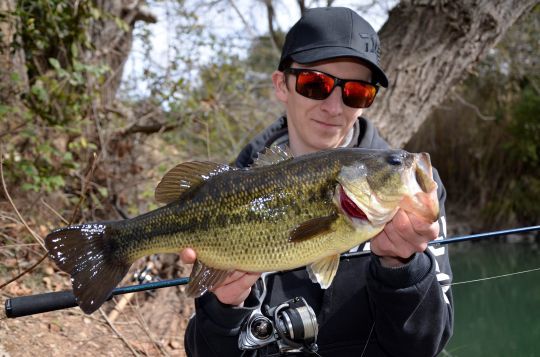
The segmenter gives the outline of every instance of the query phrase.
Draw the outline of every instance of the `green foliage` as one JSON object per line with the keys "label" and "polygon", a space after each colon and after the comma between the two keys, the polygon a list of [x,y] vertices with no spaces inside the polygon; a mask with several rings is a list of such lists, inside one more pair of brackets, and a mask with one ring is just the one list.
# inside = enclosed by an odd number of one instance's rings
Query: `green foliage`
{"label": "green foliage", "polygon": [[183,99],[172,103],[171,112],[168,117],[174,118],[174,113],[182,111],[185,115],[177,130],[167,137],[181,147],[185,147],[192,156],[221,161],[231,161],[245,144],[247,140],[271,121],[275,119],[278,114],[275,104],[269,103],[271,85],[268,77],[263,79],[252,76],[249,68],[244,61],[233,55],[227,55],[223,54],[220,58],[220,63],[212,63],[201,67],[199,71],[201,84],[191,89],[190,94]]}
{"label": "green foliage", "polygon": [[508,194],[488,207],[491,215],[496,215],[497,211],[516,216],[519,221],[531,224],[537,224],[540,216],[540,206],[538,202],[540,195],[540,94],[530,86],[525,86],[512,108],[512,118],[507,127],[510,134],[509,142],[503,146],[508,153],[510,161],[514,163],[512,168],[515,175],[509,175]]}
{"label": "green foliage", "polygon": [[93,49],[88,33],[88,29],[92,21],[102,16],[100,10],[90,1],[75,2],[39,0],[24,0],[17,3],[16,16],[20,19],[18,33],[21,43],[17,44],[24,49],[31,89],[29,94],[25,99],[30,109],[50,125],[75,123],[84,117],[96,95],[97,86],[109,69],[105,65],[85,63],[83,59],[84,52]]}
{"label": "green foliage", "polygon": [[[85,52],[93,50],[89,34],[89,28],[93,22],[105,15],[90,1],[32,0],[17,1],[17,7],[13,14],[18,20],[16,39],[12,46],[23,50],[28,77],[29,91],[21,96],[20,101],[25,107],[1,105],[0,111],[7,114],[1,118],[7,129],[13,129],[17,134],[8,140],[4,149],[6,153],[5,160],[8,181],[19,184],[20,189],[41,192],[50,192],[66,187],[68,177],[71,181],[80,175],[81,161],[85,162],[97,148],[95,131],[87,130],[92,127],[92,120],[89,114],[99,100],[99,87],[109,70],[105,65],[98,63],[89,63],[86,59]],[[18,77],[13,77],[14,82],[19,81]]]}
{"label": "green foliage", "polygon": [[509,125],[509,130],[513,139],[508,147],[521,162],[533,169],[539,168],[540,164],[540,94],[532,86],[526,86],[522,91],[520,97],[516,102],[512,112],[512,120]]}
{"label": "green foliage", "polygon": [[[279,63],[280,55],[280,51],[273,42],[270,36],[266,35],[257,38],[253,41],[248,52],[248,56],[246,60],[246,65],[255,71],[261,73],[271,73],[277,69],[277,64]],[[286,33],[280,32],[277,35],[281,44],[284,42],[285,34]]]}

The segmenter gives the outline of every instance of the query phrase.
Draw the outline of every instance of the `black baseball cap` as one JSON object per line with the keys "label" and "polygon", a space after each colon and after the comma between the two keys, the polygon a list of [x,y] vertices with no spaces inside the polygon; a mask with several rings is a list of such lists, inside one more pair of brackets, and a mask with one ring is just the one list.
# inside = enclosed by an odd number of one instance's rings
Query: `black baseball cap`
{"label": "black baseball cap", "polygon": [[388,80],[383,70],[379,67],[380,55],[380,43],[377,33],[368,22],[351,9],[343,7],[325,7],[308,9],[296,24],[291,28],[286,36],[278,69],[282,72],[291,60],[301,64],[306,64],[324,60],[342,57],[349,57],[358,58],[368,66],[373,72],[373,82],[384,87],[388,87]]}

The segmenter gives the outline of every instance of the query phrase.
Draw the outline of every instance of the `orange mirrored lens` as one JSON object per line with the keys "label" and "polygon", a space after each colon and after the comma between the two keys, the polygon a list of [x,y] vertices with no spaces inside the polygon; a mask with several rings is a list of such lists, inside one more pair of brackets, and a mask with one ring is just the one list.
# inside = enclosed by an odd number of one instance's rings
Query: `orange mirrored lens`
{"label": "orange mirrored lens", "polygon": [[330,94],[333,88],[334,84],[334,79],[322,73],[314,72],[309,72],[305,71],[307,72],[302,72],[297,75],[296,89],[298,93],[302,95],[312,99],[321,100],[327,98]]}
{"label": "orange mirrored lens", "polygon": [[372,85],[366,83],[356,82],[347,82],[344,86],[342,93],[343,100],[346,105],[357,108],[364,108],[369,107],[372,103],[376,95],[377,91],[376,87]]}

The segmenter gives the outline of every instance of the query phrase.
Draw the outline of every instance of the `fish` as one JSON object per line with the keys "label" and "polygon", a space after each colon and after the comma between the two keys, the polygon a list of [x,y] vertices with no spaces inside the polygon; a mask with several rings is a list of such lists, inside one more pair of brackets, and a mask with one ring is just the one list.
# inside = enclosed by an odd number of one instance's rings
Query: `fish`
{"label": "fish", "polygon": [[131,219],[80,224],[57,229],[48,234],[45,241],[49,256],[59,268],[71,275],[72,288],[78,305],[87,314],[94,312],[109,298],[113,290],[122,280],[135,260],[147,255],[170,252],[177,253],[188,247],[194,249],[197,255],[186,291],[189,297],[198,297],[222,282],[235,270],[254,272],[284,271],[305,266],[312,281],[324,288],[329,287],[338,269],[340,254],[376,236],[393,217],[399,208],[414,213],[432,223],[438,218],[439,208],[431,163],[428,153],[412,153],[402,150],[374,150],[354,148],[330,149],[295,157],[286,150],[270,147],[250,167],[241,169],[224,164],[206,161],[194,161],[181,163],[168,171],[156,187],[155,199],[165,205]]}

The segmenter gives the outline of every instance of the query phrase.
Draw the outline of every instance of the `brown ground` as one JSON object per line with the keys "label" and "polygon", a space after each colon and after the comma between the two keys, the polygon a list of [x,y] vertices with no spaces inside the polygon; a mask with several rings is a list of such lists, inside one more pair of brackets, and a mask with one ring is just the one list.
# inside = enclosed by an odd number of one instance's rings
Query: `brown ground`
{"label": "brown ground", "polygon": [[[63,356],[185,356],[183,337],[188,320],[194,310],[193,299],[184,298],[184,286],[159,289],[151,293],[141,292],[133,294],[129,302],[109,325],[105,318],[114,315],[113,309],[124,295],[115,297],[116,301],[106,302],[101,309],[87,316],[78,308],[74,308],[17,318],[4,318],[4,301],[9,298],[72,289],[68,275],[59,271],[49,259],[45,260],[32,271],[16,281],[0,289],[0,357],[37,356],[44,354],[48,357]],[[34,264],[45,252],[20,221],[9,203],[3,199],[0,184],[0,286]],[[43,239],[51,229],[63,225],[56,216],[40,202],[40,194],[30,199],[21,199],[15,203],[24,218],[32,230]],[[156,279],[166,279],[189,276],[190,270],[180,265],[177,254],[161,254],[158,259],[152,259],[151,276]],[[122,285],[138,284],[132,278],[134,273],[146,265],[148,261],[143,258],[134,264]],[[53,207],[62,207],[63,196],[55,201],[47,201]],[[59,211],[69,218],[73,210]]]}
{"label": "brown ground", "polygon": [[[86,315],[77,308],[12,319],[0,319],[0,357],[38,356],[42,353],[53,356],[185,356],[183,345],[183,334],[189,318],[193,312],[193,300],[185,298],[183,292],[184,287],[174,287],[156,290],[152,295],[140,292],[132,295],[129,303],[110,325],[104,316],[112,317],[114,306],[123,296],[117,296],[116,302],[108,302],[99,310],[90,315]],[[51,264],[45,261],[32,273],[0,290],[0,317],[4,312],[4,302],[7,298],[69,288],[69,280],[52,269]],[[0,260],[0,282],[6,281],[7,277],[15,275],[12,268],[5,274],[6,260]],[[8,265],[14,263],[7,260]]]}

